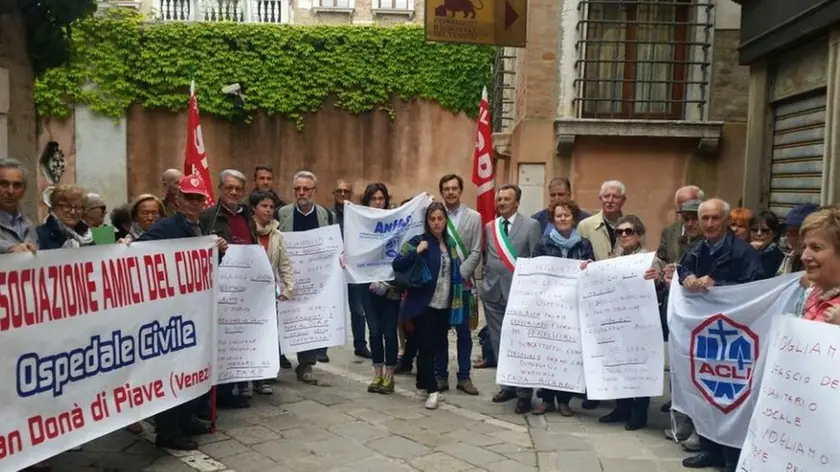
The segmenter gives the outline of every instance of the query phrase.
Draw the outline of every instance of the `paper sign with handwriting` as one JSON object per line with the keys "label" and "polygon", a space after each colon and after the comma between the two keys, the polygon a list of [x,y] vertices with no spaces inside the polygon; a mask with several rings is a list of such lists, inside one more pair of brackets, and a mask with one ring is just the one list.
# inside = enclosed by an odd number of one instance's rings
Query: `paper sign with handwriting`
{"label": "paper sign with handwriting", "polygon": [[581,274],[579,284],[581,339],[584,356],[584,367],[588,399],[603,400],[637,397],[653,397],[662,395],[664,382],[664,347],[657,299],[653,282],[643,278],[645,272],[652,264],[654,252],[620,257],[591,263]]}
{"label": "paper sign with handwriting", "polygon": [[789,471],[827,472],[840,470],[840,452],[837,448],[837,439],[840,434],[840,425],[835,416],[840,407],[840,327],[796,318],[792,316],[779,316],[774,319],[770,345],[756,405],[742,450],[737,470],[744,472]]}
{"label": "paper sign with handwriting", "polygon": [[340,261],[343,248],[343,243],[339,226],[333,225],[308,231],[284,233],[284,242],[295,273],[295,292],[293,300],[277,302],[281,351],[285,354],[301,352],[326,347],[342,345],[346,342],[345,318],[349,310],[347,299],[347,283]]}
{"label": "paper sign with handwriting", "polygon": [[274,272],[264,249],[258,245],[229,245],[219,269],[219,288],[218,311],[219,336],[217,350],[219,384],[272,378],[276,378],[280,368],[279,362],[277,320],[275,302],[275,281]]}
{"label": "paper sign with handwriting", "polygon": [[501,385],[544,388],[582,393],[585,389],[578,312],[578,275],[580,271],[580,261],[543,256],[531,259],[522,258],[518,259],[502,328],[496,381]]}

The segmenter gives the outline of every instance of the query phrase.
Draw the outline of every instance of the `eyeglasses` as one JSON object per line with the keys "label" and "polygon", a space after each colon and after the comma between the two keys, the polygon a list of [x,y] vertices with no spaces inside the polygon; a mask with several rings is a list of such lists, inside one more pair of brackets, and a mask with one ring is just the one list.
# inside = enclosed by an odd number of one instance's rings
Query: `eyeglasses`
{"label": "eyeglasses", "polygon": [[759,233],[770,233],[771,231],[769,228],[765,227],[752,227],[751,230],[752,232]]}
{"label": "eyeglasses", "polygon": [[56,205],[56,207],[60,208],[64,211],[68,213],[81,213],[85,210],[83,206],[73,205],[65,203],[61,203]]}
{"label": "eyeglasses", "polygon": [[[337,194],[343,195],[347,195],[351,194],[351,190],[347,189],[335,189],[334,193]],[[296,188],[295,189],[296,192],[300,187]]]}
{"label": "eyeglasses", "polygon": [[631,228],[620,228],[615,230],[616,235],[619,236],[631,236],[635,234],[635,229]]}
{"label": "eyeglasses", "polygon": [[308,192],[312,190],[313,190],[314,187],[298,186],[296,186],[292,189],[296,192]]}

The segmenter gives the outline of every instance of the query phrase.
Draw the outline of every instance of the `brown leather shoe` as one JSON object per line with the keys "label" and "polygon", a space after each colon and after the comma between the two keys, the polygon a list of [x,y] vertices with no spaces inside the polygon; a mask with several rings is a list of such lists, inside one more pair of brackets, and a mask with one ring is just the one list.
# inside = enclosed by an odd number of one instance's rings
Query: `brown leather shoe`
{"label": "brown leather shoe", "polygon": [[558,411],[561,416],[566,417],[570,417],[574,416],[574,412],[570,407],[568,404],[560,404],[558,407]]}
{"label": "brown leather shoe", "polygon": [[470,379],[465,379],[463,380],[458,380],[456,387],[456,389],[463,392],[474,396],[479,395],[479,392]]}
{"label": "brown leather shoe", "polygon": [[483,359],[474,363],[473,364],[473,368],[478,369],[493,368],[497,366]]}

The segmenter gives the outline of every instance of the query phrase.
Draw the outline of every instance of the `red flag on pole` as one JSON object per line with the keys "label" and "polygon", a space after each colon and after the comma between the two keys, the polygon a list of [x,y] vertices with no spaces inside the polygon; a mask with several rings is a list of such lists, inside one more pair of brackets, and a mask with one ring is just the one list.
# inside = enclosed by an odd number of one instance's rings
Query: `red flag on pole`
{"label": "red flag on pole", "polygon": [[200,176],[204,182],[207,188],[209,196],[205,204],[205,209],[215,204],[213,193],[212,182],[210,177],[208,161],[204,147],[203,138],[200,122],[199,112],[195,90],[195,84],[194,80],[191,84],[189,103],[188,124],[186,146],[184,165],[184,174],[187,175],[195,174]]}
{"label": "red flag on pole", "polygon": [[478,187],[477,194],[477,210],[481,215],[483,225],[495,219],[495,164],[493,154],[491,136],[491,124],[487,88],[483,87],[480,105],[475,142],[474,163],[472,181]]}

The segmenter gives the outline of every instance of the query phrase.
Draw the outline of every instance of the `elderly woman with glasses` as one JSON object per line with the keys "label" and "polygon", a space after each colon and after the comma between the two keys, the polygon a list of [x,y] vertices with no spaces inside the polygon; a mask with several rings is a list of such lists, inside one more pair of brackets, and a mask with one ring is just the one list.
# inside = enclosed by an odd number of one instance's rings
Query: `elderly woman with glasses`
{"label": "elderly woman with glasses", "polygon": [[39,246],[41,250],[68,248],[75,248],[94,245],[93,237],[89,227],[83,220],[86,208],[86,192],[82,187],[72,184],[60,184],[55,187],[50,195],[50,204],[51,212],[44,223],[37,228]]}
{"label": "elderly woman with glasses", "polygon": [[776,274],[785,256],[778,244],[779,232],[781,225],[777,216],[772,211],[766,210],[758,213],[752,218],[750,226],[750,240],[753,247],[759,254],[764,276],[766,278],[771,278]]}
{"label": "elderly woman with glasses", "polygon": [[[644,237],[646,233],[646,229],[640,218],[634,215],[625,215],[616,220],[615,231],[617,243],[612,252],[611,257],[619,257],[649,252],[644,248]],[[632,431],[643,428],[647,425],[650,397],[635,397],[616,400],[616,408],[606,415],[599,418],[599,423],[610,423],[625,422],[625,430]],[[664,283],[661,277],[663,265],[659,259],[654,258],[653,264],[644,274],[645,280],[653,280],[660,286]],[[586,267],[587,262],[582,263],[582,268]]]}

